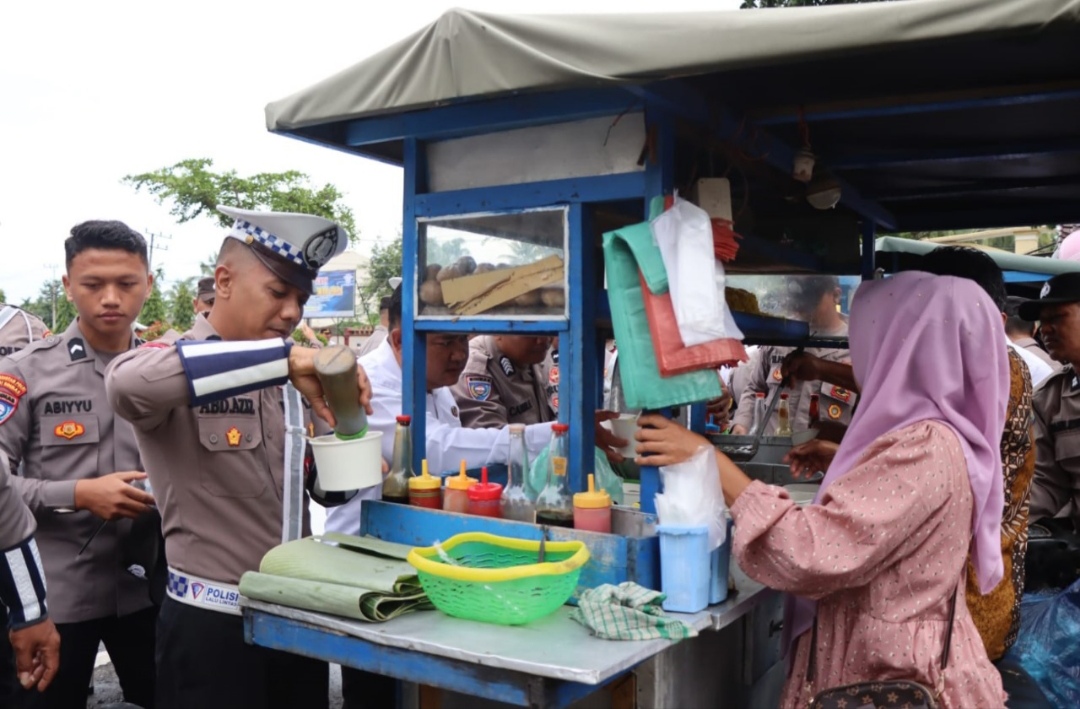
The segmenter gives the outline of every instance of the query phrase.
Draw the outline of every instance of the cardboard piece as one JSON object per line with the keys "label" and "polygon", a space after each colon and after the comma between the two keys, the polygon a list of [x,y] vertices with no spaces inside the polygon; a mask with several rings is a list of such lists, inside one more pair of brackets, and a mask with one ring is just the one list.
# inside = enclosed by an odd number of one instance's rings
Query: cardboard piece
{"label": "cardboard piece", "polygon": [[508,302],[524,294],[545,286],[560,285],[564,284],[564,269],[562,259],[556,254],[531,264],[503,270],[471,275],[443,281],[442,288],[444,301],[457,315],[476,315]]}

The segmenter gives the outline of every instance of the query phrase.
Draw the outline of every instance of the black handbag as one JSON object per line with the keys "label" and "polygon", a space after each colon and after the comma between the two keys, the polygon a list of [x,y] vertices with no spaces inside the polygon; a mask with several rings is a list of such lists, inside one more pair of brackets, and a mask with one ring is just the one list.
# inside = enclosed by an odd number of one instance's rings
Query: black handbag
{"label": "black handbag", "polygon": [[937,687],[933,689],[913,680],[895,680],[860,682],[826,689],[815,694],[813,690],[813,679],[816,669],[817,623],[816,616],[813,626],[810,651],[807,669],[805,691],[811,698],[808,706],[814,709],[890,709],[894,707],[908,709],[939,709],[939,700],[944,688],[944,674],[947,667],[955,618],[958,588],[952,596],[941,662],[942,671]]}

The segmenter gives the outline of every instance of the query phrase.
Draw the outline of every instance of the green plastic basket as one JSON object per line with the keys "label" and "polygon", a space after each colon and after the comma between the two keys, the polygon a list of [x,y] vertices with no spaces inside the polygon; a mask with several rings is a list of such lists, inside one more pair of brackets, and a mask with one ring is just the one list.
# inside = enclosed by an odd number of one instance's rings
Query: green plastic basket
{"label": "green plastic basket", "polygon": [[576,589],[582,568],[589,558],[588,548],[580,541],[545,543],[545,563],[537,563],[539,542],[497,536],[484,533],[466,533],[453,536],[441,545],[442,552],[454,562],[448,564],[436,547],[414,548],[408,556],[408,562],[416,568],[421,585],[431,601],[439,610],[454,617],[504,625],[520,625],[553,613],[571,597]]}

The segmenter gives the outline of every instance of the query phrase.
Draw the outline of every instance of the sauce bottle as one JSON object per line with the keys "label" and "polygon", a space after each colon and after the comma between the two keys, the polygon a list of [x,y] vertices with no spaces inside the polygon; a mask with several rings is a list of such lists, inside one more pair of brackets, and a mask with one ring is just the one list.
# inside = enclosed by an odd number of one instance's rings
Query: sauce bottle
{"label": "sauce bottle", "polygon": [[467,510],[469,514],[497,518],[501,518],[501,508],[500,503],[503,489],[501,484],[488,482],[488,468],[484,466],[481,473],[481,482],[472,484],[467,490],[468,504]]}
{"label": "sauce bottle", "polygon": [[510,424],[509,429],[508,483],[502,494],[500,506],[502,518],[531,523],[535,522],[535,507],[525,487],[525,475],[529,467],[528,454],[525,442],[525,426],[521,424]]}
{"label": "sauce bottle", "polygon": [[777,436],[785,436],[790,437],[793,433],[791,424],[790,409],[788,402],[788,393],[780,393],[780,400],[777,411],[778,423],[775,434]]}
{"label": "sauce bottle", "polygon": [[594,474],[588,474],[588,491],[577,493],[573,496],[574,514],[574,529],[606,533],[611,533],[612,501],[610,495],[604,490],[595,490]]}
{"label": "sauce bottle", "polygon": [[757,392],[754,401],[754,408],[751,429],[747,434],[754,435],[766,424],[763,420],[765,413],[765,392]]}
{"label": "sauce bottle", "polygon": [[548,481],[535,502],[537,524],[565,527],[573,527],[573,505],[567,475],[568,453],[567,437],[568,425],[560,423],[552,424],[553,437],[550,447]]}
{"label": "sauce bottle", "polygon": [[441,499],[441,479],[430,475],[428,471],[428,464],[426,458],[422,462],[422,475],[410,478],[408,482],[409,496],[409,505],[432,509],[440,509]]}
{"label": "sauce bottle", "polygon": [[443,499],[443,510],[461,513],[468,513],[468,488],[479,481],[474,478],[468,477],[466,473],[466,463],[463,459],[460,464],[460,471],[458,476],[447,477]]}
{"label": "sauce bottle", "polygon": [[411,437],[411,417],[402,415],[397,417],[391,470],[382,487],[382,500],[403,504],[409,504],[409,480],[414,477],[411,465],[412,454]]}

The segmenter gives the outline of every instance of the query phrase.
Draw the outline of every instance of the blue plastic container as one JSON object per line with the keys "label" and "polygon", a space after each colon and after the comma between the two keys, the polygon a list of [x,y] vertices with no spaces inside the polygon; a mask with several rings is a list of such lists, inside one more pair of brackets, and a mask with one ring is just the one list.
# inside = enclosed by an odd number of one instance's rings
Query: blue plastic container
{"label": "blue plastic container", "polygon": [[702,610],[709,606],[711,578],[711,556],[708,546],[708,528],[704,526],[698,527],[674,527],[661,525],[656,528],[660,542],[662,592],[667,596],[662,604],[664,610],[673,612],[694,613]]}
{"label": "blue plastic container", "polygon": [[711,553],[710,560],[710,585],[709,600],[710,604],[716,604],[724,602],[728,595],[728,583],[730,559],[732,542],[732,521],[728,520],[726,537],[724,542]]}

